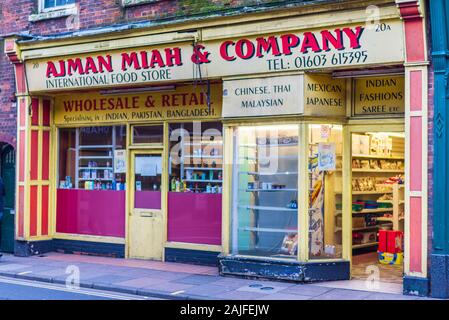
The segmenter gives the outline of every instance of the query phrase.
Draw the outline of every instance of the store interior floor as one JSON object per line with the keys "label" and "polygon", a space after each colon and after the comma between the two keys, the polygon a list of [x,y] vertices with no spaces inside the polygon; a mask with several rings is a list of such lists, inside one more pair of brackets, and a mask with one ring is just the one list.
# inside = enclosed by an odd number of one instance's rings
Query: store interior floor
{"label": "store interior floor", "polygon": [[377,252],[370,252],[361,254],[353,255],[352,274],[352,279],[359,280],[366,280],[372,273],[371,271],[367,271],[367,267],[371,265],[376,265],[379,269],[380,282],[384,282],[402,284],[403,278],[403,265],[385,265],[378,262],[377,256]]}

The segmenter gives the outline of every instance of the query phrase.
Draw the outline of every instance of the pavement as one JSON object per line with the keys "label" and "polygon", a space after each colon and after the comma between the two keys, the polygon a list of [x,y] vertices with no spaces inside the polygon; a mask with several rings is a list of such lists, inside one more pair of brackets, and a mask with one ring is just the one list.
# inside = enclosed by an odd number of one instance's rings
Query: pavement
{"label": "pavement", "polygon": [[5,254],[0,260],[0,277],[12,278],[50,284],[62,285],[73,290],[93,289],[144,297],[149,297],[165,299],[194,300],[434,300],[429,298],[402,295],[402,285],[379,281],[368,283],[362,280],[323,282],[311,284],[302,284],[255,279],[249,279],[220,276],[216,267],[211,267],[177,263],[111,258],[72,254],[50,253],[41,256],[19,257]]}

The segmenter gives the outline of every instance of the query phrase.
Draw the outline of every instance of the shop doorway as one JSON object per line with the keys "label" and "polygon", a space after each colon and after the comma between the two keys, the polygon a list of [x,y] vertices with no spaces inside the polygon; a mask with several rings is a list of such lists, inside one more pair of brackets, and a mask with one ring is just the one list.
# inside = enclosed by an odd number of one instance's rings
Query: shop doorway
{"label": "shop doorway", "polygon": [[403,250],[404,228],[405,138],[402,126],[388,126],[382,130],[363,130],[351,131],[351,166],[352,228],[351,232],[352,246],[352,279],[361,280],[372,279],[373,274],[380,283],[396,284],[401,285],[403,277],[403,263],[404,255]]}
{"label": "shop doorway", "polygon": [[131,175],[130,198],[130,213],[128,223],[128,254],[129,258],[145,259],[150,260],[162,260],[163,254],[164,222],[164,212],[162,204],[162,196],[165,191],[165,184],[162,179],[163,165],[163,157],[161,151],[140,151],[131,151]]}
{"label": "shop doorway", "polygon": [[3,199],[4,203],[3,217],[0,223],[0,251],[12,253],[14,250],[14,231],[15,221],[14,217],[15,191],[15,168],[16,158],[14,149],[10,144],[0,145],[0,167],[1,177],[4,183],[6,195]]}

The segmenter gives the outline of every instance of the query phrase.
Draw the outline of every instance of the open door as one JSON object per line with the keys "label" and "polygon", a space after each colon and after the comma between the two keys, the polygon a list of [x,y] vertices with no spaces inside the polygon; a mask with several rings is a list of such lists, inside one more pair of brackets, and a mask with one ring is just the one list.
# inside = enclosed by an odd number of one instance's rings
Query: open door
{"label": "open door", "polygon": [[130,212],[129,223],[128,254],[129,258],[133,258],[153,260],[162,260],[163,255],[164,213],[162,209],[162,191],[164,191],[162,177],[162,151],[133,151],[131,154],[131,161]]}

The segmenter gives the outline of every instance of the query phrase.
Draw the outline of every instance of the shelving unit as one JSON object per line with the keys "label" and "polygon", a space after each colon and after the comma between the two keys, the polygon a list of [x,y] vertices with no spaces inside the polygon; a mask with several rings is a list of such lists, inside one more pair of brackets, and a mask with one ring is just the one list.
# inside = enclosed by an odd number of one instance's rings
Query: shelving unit
{"label": "shelving unit", "polygon": [[[223,142],[222,137],[211,137],[198,134],[194,134],[187,137],[182,136],[179,142],[180,148],[179,156],[180,160],[178,165],[173,165],[171,160],[169,171],[171,176],[173,171],[177,173],[172,177],[176,180],[181,184],[186,183],[186,189],[180,192],[211,193],[222,193],[223,171],[223,167],[222,163],[223,155]],[[181,130],[185,130],[184,124],[181,124]],[[175,191],[170,183],[170,190]]]}
{"label": "shelving unit", "polygon": [[110,140],[109,144],[87,145],[82,145],[80,141],[80,129],[76,129],[76,167],[75,186],[81,189],[85,189],[85,182],[98,182],[102,184],[101,189],[113,189],[113,183],[115,179],[113,168],[114,152],[116,148],[116,129],[113,125],[110,130],[111,132]]}
{"label": "shelving unit", "polygon": [[[352,229],[353,232],[373,232],[385,226],[392,227],[393,230],[401,230],[401,217],[399,217],[400,209],[404,202],[403,185],[397,184],[384,184],[382,187],[378,185],[384,182],[391,177],[404,174],[404,158],[402,155],[404,151],[404,144],[402,138],[390,136],[377,137],[370,135],[353,135],[353,139],[360,139],[361,143],[360,146],[361,152],[366,152],[369,145],[369,152],[372,152],[373,148],[378,148],[376,153],[386,153],[384,154],[352,154],[352,173],[353,183],[362,190],[352,191],[353,201],[374,201],[378,203],[387,203],[392,206],[387,208],[365,209],[352,212],[353,217],[363,217],[367,215],[376,221],[376,226],[357,227]],[[357,249],[375,247],[379,242],[368,242],[370,243],[353,244],[353,249]],[[361,187],[372,184],[368,192]],[[383,195],[390,198],[389,200],[378,200]],[[358,148],[355,145],[353,140],[353,148]],[[373,139],[378,141],[373,143]],[[376,190],[372,190],[374,185]],[[366,141],[369,137],[369,143]]]}

